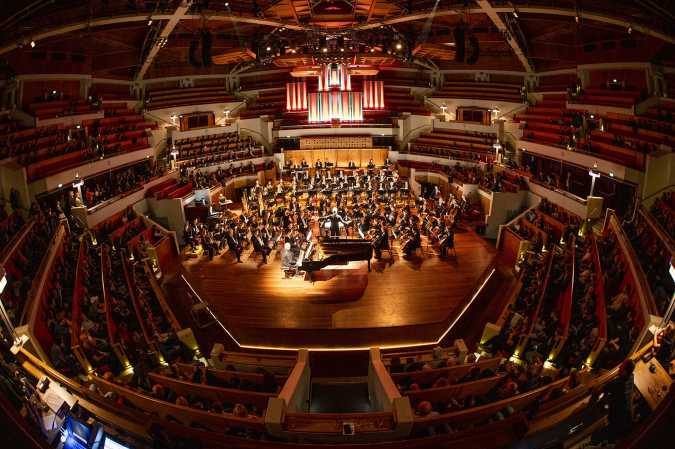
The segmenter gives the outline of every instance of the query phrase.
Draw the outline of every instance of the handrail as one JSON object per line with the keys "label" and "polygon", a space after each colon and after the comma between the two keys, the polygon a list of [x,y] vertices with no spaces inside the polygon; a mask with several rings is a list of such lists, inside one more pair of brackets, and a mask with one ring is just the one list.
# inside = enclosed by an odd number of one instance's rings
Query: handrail
{"label": "handrail", "polygon": [[538,319],[544,298],[549,287],[550,279],[550,273],[552,268],[552,264],[554,256],[554,247],[549,252],[548,259],[548,263],[543,286],[537,302],[537,306],[533,315],[531,318],[530,327],[526,335],[521,336],[519,341],[514,351],[514,356],[520,356],[526,348],[531,334]]}
{"label": "handrail", "polygon": [[639,263],[639,260],[633,248],[631,243],[625,234],[614,212],[610,213],[609,225],[611,229],[617,237],[617,241],[625,255],[625,263],[629,268],[636,284],[636,289],[640,300],[640,304],[643,314],[644,325],[646,326],[650,320],[648,318],[650,313],[655,315],[658,314],[657,308],[648,283],[647,278]]}
{"label": "handrail", "polygon": [[51,276],[54,262],[56,258],[56,252],[59,247],[63,245],[66,230],[62,221],[58,227],[51,240],[48,247],[43,255],[39,266],[33,279],[31,288],[28,293],[24,306],[20,323],[24,324],[27,323],[30,329],[34,329],[38,312],[40,309],[40,302],[49,277]]}
{"label": "handrail", "polygon": [[20,231],[16,234],[12,240],[5,248],[2,254],[0,254],[0,266],[6,266],[9,259],[17,249],[27,235],[35,224],[37,220],[33,219],[32,220],[24,224]]}
{"label": "handrail", "polygon": [[669,189],[672,189],[675,185],[671,184],[662,188],[646,197],[641,199],[640,203],[644,204],[646,201],[657,195],[659,195]]}
{"label": "handrail", "polygon": [[658,223],[644,207],[641,203],[638,207],[638,212],[644,219],[656,234],[661,242],[665,244],[671,256],[675,256],[675,242],[671,236],[666,232],[663,229],[660,223]]}

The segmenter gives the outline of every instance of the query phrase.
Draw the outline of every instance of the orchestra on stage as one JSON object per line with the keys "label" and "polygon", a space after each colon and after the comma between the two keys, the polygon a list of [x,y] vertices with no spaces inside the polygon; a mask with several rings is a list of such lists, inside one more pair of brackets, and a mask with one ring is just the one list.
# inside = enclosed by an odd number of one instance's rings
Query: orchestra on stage
{"label": "orchestra on stage", "polygon": [[289,275],[319,269],[326,265],[358,260],[370,261],[373,254],[377,260],[398,241],[403,258],[410,258],[422,245],[422,236],[426,237],[428,246],[437,247],[439,255],[444,258],[454,246],[455,229],[468,205],[461,197],[458,201],[453,195],[443,196],[437,186],[420,196],[411,195],[409,184],[392,166],[376,167],[371,162],[368,167],[338,169],[318,162],[311,168],[305,163],[284,170],[281,181],[264,185],[256,184],[243,192],[241,213],[224,210],[212,216],[204,223],[197,219],[187,223],[184,232],[184,241],[193,247],[201,244],[210,259],[226,248],[235,255],[239,263],[244,249],[252,248],[254,254],[260,255],[264,264],[272,250],[279,248],[281,252],[282,269]]}

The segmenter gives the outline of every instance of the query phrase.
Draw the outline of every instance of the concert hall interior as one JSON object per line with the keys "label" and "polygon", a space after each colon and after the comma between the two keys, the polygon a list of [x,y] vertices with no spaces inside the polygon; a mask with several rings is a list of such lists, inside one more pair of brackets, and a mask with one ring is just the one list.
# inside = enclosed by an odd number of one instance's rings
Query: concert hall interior
{"label": "concert hall interior", "polygon": [[675,421],[675,152],[675,1],[634,0],[14,0],[1,3],[0,22],[0,419],[4,447],[15,449],[612,449],[666,449],[675,447],[670,425]]}

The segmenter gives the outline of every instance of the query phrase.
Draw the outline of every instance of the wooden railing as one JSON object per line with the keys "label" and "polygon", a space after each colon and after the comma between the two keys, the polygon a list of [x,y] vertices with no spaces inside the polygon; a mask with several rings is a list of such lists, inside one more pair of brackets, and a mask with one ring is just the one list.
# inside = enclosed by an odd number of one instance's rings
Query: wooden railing
{"label": "wooden railing", "polygon": [[635,282],[636,292],[639,299],[642,316],[643,324],[648,323],[649,314],[657,315],[657,308],[655,302],[648,284],[647,278],[640,265],[639,260],[630,242],[624,232],[615,214],[612,211],[609,215],[609,229],[616,235],[619,246],[624,255],[624,261],[628,268]]}
{"label": "wooden railing", "polygon": [[484,359],[474,363],[468,363],[440,368],[420,370],[419,371],[395,373],[390,375],[395,382],[400,383],[403,379],[408,379],[412,382],[420,384],[428,384],[433,382],[440,377],[446,377],[451,383],[457,381],[471,372],[475,367],[481,371],[488,370],[496,371],[503,359],[496,357],[492,358]]}
{"label": "wooden railing", "polygon": [[110,277],[111,271],[109,248],[103,244],[101,252],[101,273],[100,273],[106,320],[106,324],[108,339],[110,345],[115,355],[121,364],[125,368],[130,366],[128,359],[123,347],[117,340],[117,326],[112,315],[110,293],[112,285]]}
{"label": "wooden railing", "polygon": [[82,302],[84,291],[84,285],[83,281],[84,275],[83,271],[85,266],[88,262],[88,245],[85,239],[90,238],[86,233],[80,240],[77,262],[76,263],[76,271],[73,289],[72,301],[71,326],[70,330],[71,342],[71,350],[86,373],[88,373],[92,370],[92,366],[80,344],[79,338],[82,319],[81,300]]}
{"label": "wooden railing", "polygon": [[193,396],[220,401],[224,403],[240,403],[246,405],[253,405],[261,411],[266,410],[269,399],[276,396],[276,393],[248,391],[239,389],[218,387],[209,385],[184,381],[168,377],[151,372],[148,376],[151,381],[156,384],[161,384],[178,395],[182,395],[186,397]]}

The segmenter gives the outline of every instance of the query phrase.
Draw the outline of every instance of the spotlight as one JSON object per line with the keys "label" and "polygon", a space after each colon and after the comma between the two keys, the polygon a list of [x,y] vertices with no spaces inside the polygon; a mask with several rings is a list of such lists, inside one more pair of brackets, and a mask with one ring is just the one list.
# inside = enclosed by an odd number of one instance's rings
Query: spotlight
{"label": "spotlight", "polygon": [[340,52],[344,52],[345,51],[344,48],[340,48]]}
{"label": "spotlight", "polygon": [[33,40],[31,40],[30,44],[31,48],[34,48],[36,45],[35,41]]}
{"label": "spotlight", "polygon": [[517,10],[514,9],[513,14],[513,15],[515,18],[519,18],[519,16]]}
{"label": "spotlight", "polygon": [[291,53],[294,54],[296,53],[296,50],[295,49],[291,49]]}
{"label": "spotlight", "polygon": [[374,53],[375,51],[374,47],[373,49],[372,47],[370,50],[371,53]]}
{"label": "spotlight", "polygon": [[580,21],[580,19],[579,15],[575,15],[575,21],[578,25]]}

